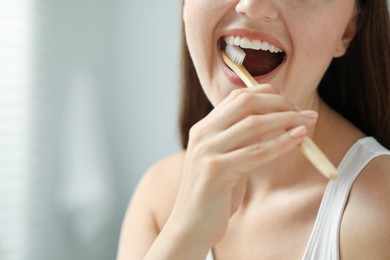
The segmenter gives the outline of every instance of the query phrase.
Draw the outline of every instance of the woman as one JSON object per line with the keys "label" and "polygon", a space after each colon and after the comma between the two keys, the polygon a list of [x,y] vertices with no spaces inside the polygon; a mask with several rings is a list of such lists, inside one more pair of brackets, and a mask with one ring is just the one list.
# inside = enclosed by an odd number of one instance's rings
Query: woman
{"label": "woman", "polygon": [[[387,199],[390,195],[390,84],[389,76],[390,66],[389,14],[386,0],[367,1],[341,0],[185,0],[183,8],[184,31],[183,52],[183,92],[181,112],[181,132],[184,151],[159,162],[150,169],[139,185],[134,195],[124,222],[117,259],[269,259],[388,259],[390,255],[390,207]],[[306,136],[310,137],[338,168],[339,178],[330,181],[321,176],[299,151],[299,145]],[[248,89],[220,58],[226,44],[239,45],[247,54],[244,65],[260,84]]]}

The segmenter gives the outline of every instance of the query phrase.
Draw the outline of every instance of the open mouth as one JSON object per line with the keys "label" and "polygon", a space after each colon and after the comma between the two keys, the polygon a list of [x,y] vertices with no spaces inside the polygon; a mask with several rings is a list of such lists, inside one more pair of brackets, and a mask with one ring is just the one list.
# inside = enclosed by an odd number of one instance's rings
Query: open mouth
{"label": "open mouth", "polygon": [[240,47],[246,54],[243,65],[253,77],[265,75],[271,72],[277,68],[284,60],[286,56],[285,52],[279,48],[265,41],[255,40],[251,40],[243,37],[237,36],[225,36],[219,40],[219,45],[222,51],[224,50],[227,44],[234,45]]}

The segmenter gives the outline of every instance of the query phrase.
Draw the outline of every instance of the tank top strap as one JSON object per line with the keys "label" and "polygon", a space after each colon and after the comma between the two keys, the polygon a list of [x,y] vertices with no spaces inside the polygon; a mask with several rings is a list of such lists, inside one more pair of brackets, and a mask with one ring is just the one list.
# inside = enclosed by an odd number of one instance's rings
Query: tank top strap
{"label": "tank top strap", "polygon": [[207,255],[205,260],[214,260],[213,252],[212,249],[210,249]]}
{"label": "tank top strap", "polygon": [[339,260],[339,236],[341,220],[353,183],[367,164],[376,157],[384,155],[390,155],[390,151],[385,148],[381,145],[372,137],[366,137],[357,141],[348,151],[342,160],[338,168],[339,176],[334,180],[329,181],[324,193],[320,207],[310,238],[302,260]]}

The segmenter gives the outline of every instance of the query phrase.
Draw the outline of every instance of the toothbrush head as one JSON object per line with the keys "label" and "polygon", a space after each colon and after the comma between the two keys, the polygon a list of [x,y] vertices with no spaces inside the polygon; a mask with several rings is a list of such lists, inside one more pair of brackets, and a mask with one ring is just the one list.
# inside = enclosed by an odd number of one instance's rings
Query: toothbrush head
{"label": "toothbrush head", "polygon": [[242,65],[245,58],[246,54],[240,47],[233,45],[227,44],[225,50],[226,55],[235,63],[238,65]]}

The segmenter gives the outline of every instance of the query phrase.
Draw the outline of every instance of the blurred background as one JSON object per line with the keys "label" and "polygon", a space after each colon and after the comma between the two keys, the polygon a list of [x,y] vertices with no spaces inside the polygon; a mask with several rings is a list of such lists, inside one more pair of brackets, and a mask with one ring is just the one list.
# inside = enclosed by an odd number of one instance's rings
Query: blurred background
{"label": "blurred background", "polygon": [[180,149],[177,134],[177,113],[179,89],[179,61],[180,1],[88,0],[0,0],[0,260],[103,260],[115,259],[121,224],[130,198],[137,182],[152,163]]}

